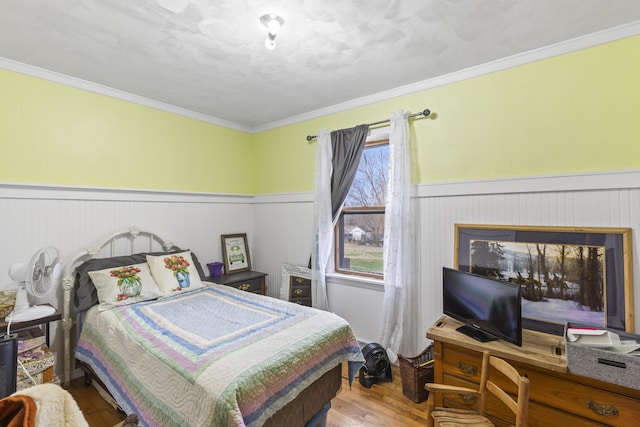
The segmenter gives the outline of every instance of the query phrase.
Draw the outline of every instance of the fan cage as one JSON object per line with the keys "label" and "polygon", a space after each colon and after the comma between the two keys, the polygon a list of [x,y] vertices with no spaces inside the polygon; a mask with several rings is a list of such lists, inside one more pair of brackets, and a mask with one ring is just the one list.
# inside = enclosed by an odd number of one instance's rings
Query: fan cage
{"label": "fan cage", "polygon": [[365,356],[365,363],[364,367],[367,374],[377,376],[381,375],[388,370],[390,366],[386,353],[383,348],[377,347],[369,351]]}
{"label": "fan cage", "polygon": [[359,381],[364,387],[369,388],[373,385],[380,382],[392,382],[392,372],[389,359],[385,350],[379,343],[368,343],[362,350],[365,361],[359,372]]}
{"label": "fan cage", "polygon": [[59,263],[60,257],[60,253],[58,249],[52,246],[48,246],[41,249],[35,253],[29,265],[32,269],[28,272],[29,276],[25,283],[26,292],[38,298],[45,296],[51,288],[54,272],[55,265]]}

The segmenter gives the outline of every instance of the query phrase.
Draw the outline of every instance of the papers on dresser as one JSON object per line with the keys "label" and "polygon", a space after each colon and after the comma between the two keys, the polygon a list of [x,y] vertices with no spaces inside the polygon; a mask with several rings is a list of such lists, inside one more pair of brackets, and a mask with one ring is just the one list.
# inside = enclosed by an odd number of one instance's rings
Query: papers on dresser
{"label": "papers on dresser", "polygon": [[567,328],[567,341],[603,349],[619,354],[624,354],[640,356],[640,343],[633,340],[621,340],[618,334],[606,330],[594,328]]}

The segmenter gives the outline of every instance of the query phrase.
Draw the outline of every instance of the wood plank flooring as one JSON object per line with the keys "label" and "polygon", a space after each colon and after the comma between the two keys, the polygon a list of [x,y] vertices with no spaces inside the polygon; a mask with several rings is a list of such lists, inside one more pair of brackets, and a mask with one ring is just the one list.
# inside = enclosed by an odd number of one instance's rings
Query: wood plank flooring
{"label": "wood plank flooring", "polygon": [[[393,382],[374,384],[369,390],[361,385],[356,378],[350,389],[344,370],[342,389],[338,396],[332,400],[332,407],[328,414],[327,427],[391,427],[395,426],[414,427],[426,425],[426,402],[416,404],[403,395],[399,368],[394,366],[392,370]],[[91,427],[111,427],[123,419],[124,415],[117,412],[108,402],[104,400],[92,386],[85,386],[83,377],[72,381],[68,390],[73,396]]]}
{"label": "wood plank flooring", "polygon": [[392,366],[392,382],[374,384],[371,388],[367,389],[360,384],[357,379],[353,382],[350,390],[346,377],[346,373],[343,365],[343,380],[342,389],[338,396],[332,400],[332,407],[328,414],[327,427],[393,427],[398,426],[409,427],[426,426],[426,401],[418,404],[412,401],[402,393],[402,388],[400,372],[398,367]]}
{"label": "wood plank flooring", "polygon": [[92,385],[85,385],[83,376],[71,381],[67,389],[74,399],[83,413],[86,420],[90,427],[111,427],[123,420],[126,415],[120,413],[109,403],[104,399]]}

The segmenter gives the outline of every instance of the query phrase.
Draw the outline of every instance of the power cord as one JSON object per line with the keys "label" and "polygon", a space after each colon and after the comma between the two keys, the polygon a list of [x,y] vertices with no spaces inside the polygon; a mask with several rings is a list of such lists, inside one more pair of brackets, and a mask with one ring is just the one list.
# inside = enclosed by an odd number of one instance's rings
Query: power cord
{"label": "power cord", "polygon": [[7,331],[6,335],[9,336],[10,334],[10,329],[14,312],[13,310],[5,319],[7,322]]}
{"label": "power cord", "polygon": [[[18,356],[17,361],[17,362],[22,370],[26,373],[27,376],[33,384],[33,385],[37,385],[36,381],[24,366],[19,357]],[[14,311],[12,311],[9,315],[4,318],[7,322],[7,329],[6,336],[9,337],[10,335],[10,331],[13,315],[14,315]]]}
{"label": "power cord", "polygon": [[17,359],[19,365],[26,374],[33,384],[34,385],[39,385],[24,366],[20,360],[20,358]]}

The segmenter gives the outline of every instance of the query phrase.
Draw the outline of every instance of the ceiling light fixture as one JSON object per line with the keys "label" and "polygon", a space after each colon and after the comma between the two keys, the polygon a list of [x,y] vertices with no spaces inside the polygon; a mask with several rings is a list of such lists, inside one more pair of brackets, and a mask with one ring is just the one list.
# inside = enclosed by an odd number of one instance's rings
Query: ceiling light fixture
{"label": "ceiling light fixture", "polygon": [[267,14],[260,17],[260,21],[268,30],[268,35],[265,41],[265,45],[269,50],[273,50],[276,45],[275,39],[277,34],[280,29],[284,24],[283,18],[275,14]]}

